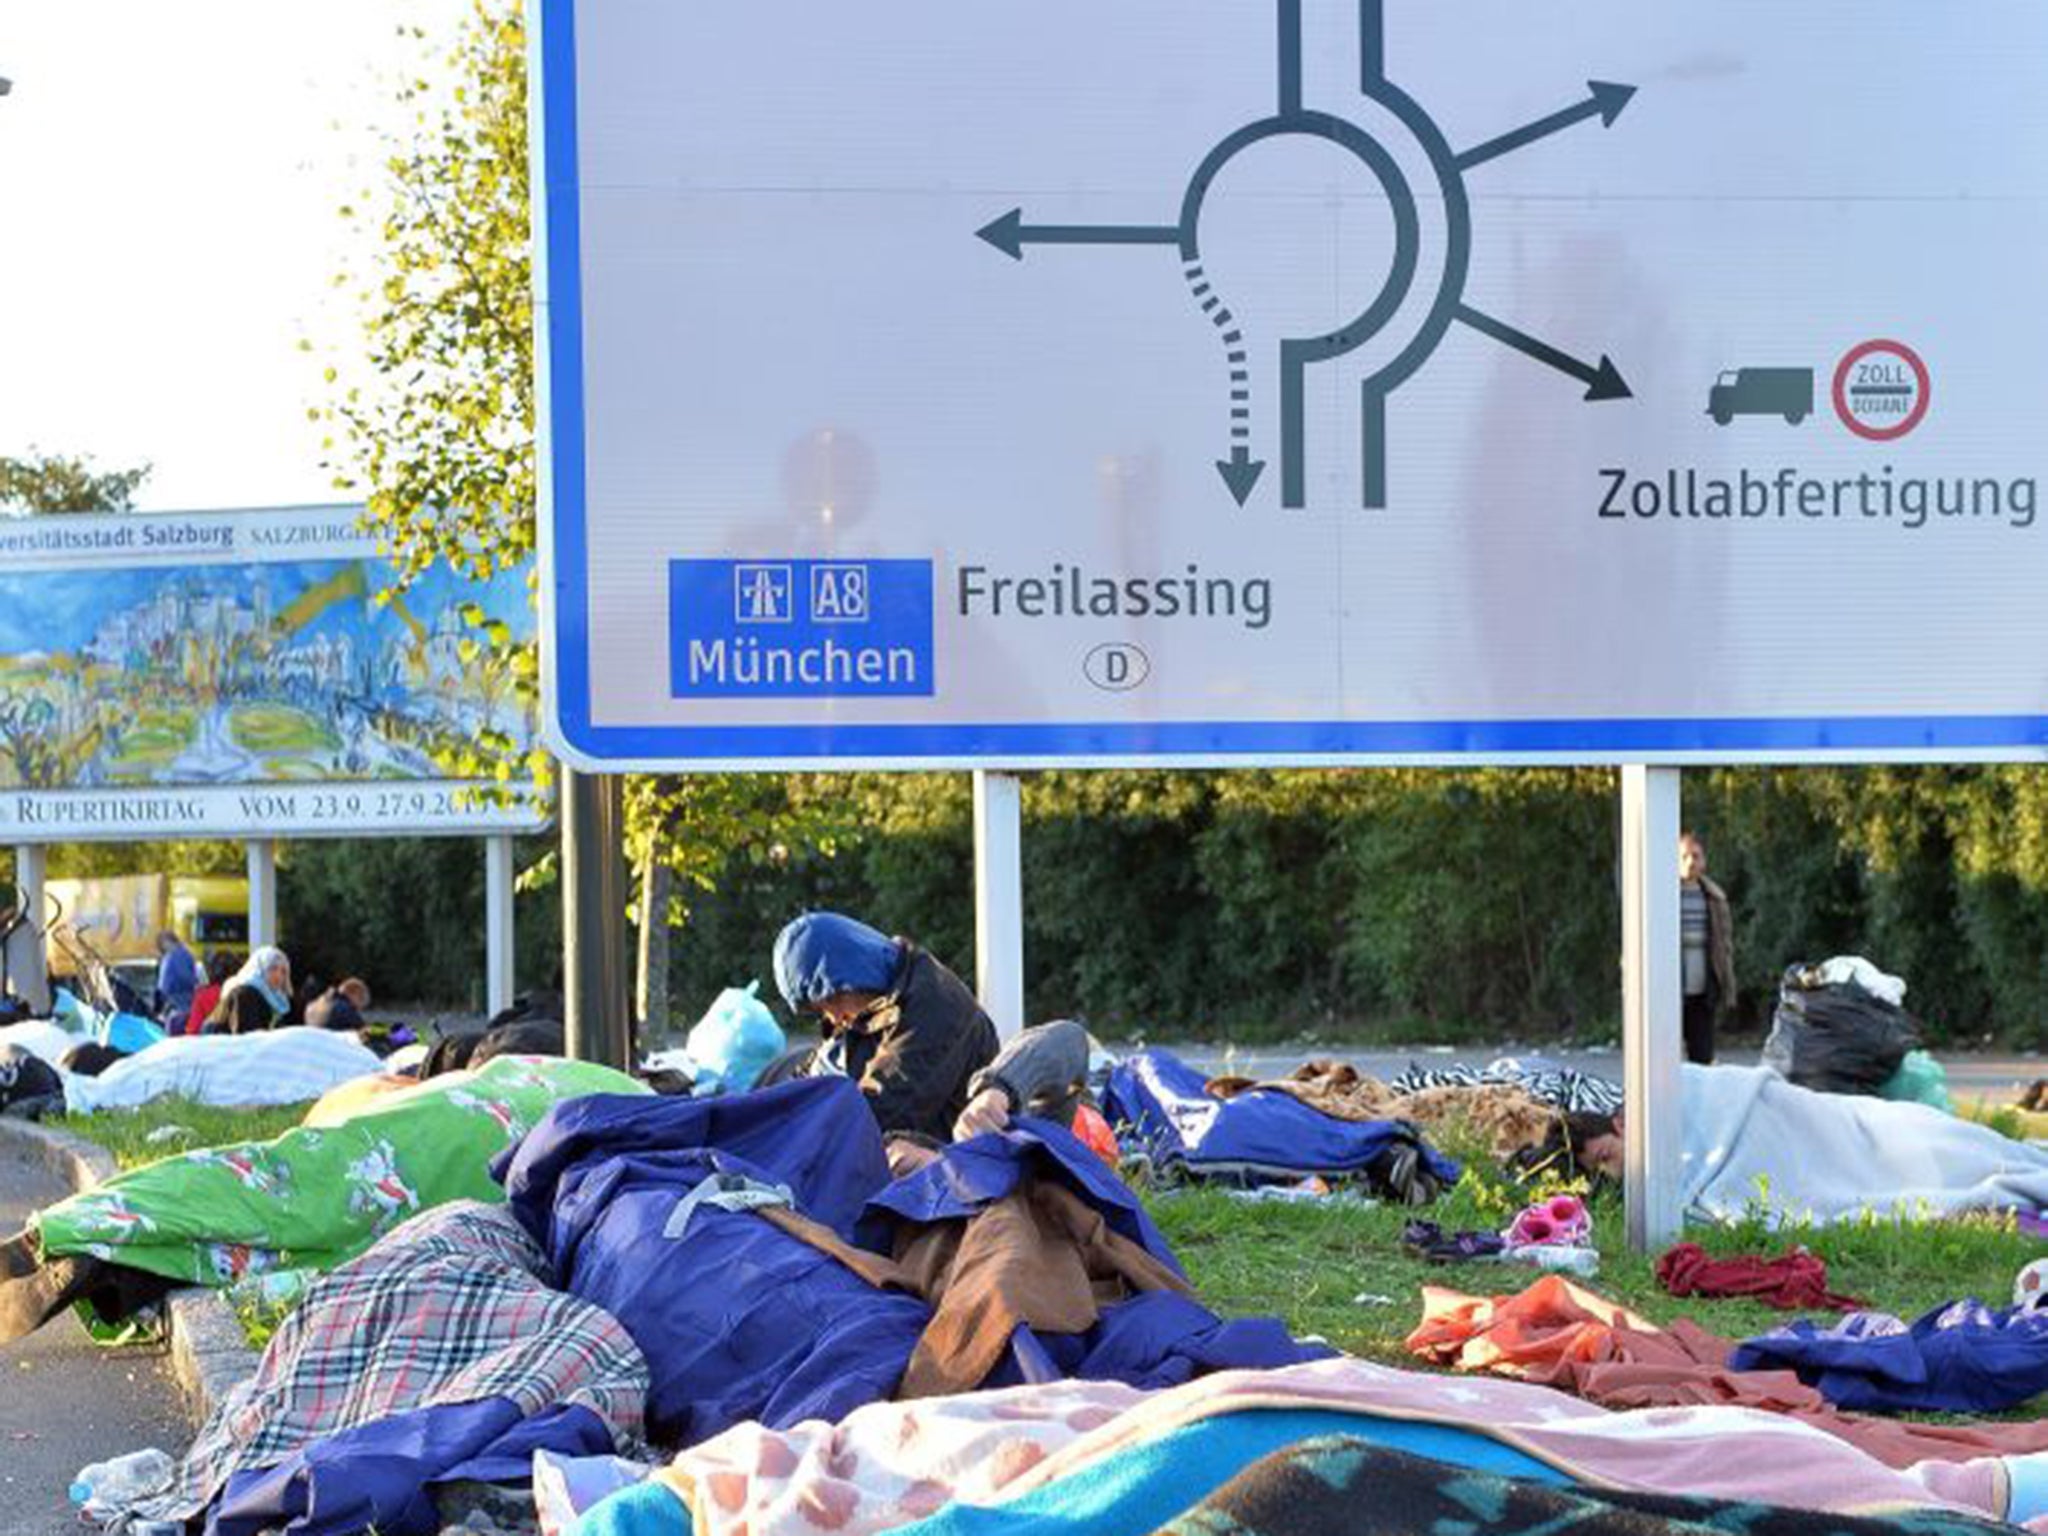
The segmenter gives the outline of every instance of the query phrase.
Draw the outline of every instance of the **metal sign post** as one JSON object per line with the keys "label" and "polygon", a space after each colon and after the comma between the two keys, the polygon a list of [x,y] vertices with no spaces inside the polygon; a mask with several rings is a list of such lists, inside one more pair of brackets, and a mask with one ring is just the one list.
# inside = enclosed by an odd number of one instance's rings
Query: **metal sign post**
{"label": "metal sign post", "polygon": [[1679,1158],[1683,1128],[1679,1064],[1681,1040],[1680,907],[1677,844],[1681,827],[1681,770],[1630,764],[1621,770],[1623,902],[1623,953],[1626,1231],[1630,1248],[1641,1253],[1665,1247],[1679,1235],[1683,1214],[1679,1206]]}
{"label": "metal sign post", "polygon": [[15,848],[16,891],[19,910],[29,921],[11,940],[8,955],[9,982],[16,995],[40,1013],[48,1010],[51,1000],[48,980],[47,951],[42,929],[48,918],[45,896],[46,850],[41,844],[27,844]]}
{"label": "metal sign post", "polygon": [[493,1016],[510,1006],[515,994],[515,866],[513,838],[508,834],[496,834],[485,839],[486,873],[486,1008]]}
{"label": "metal sign post", "polygon": [[616,776],[587,774],[564,768],[561,789],[563,931],[567,1051],[571,1057],[626,1070],[632,1063],[633,1039],[626,927],[626,887],[623,841],[623,781]]}
{"label": "metal sign post", "polygon": [[272,839],[258,838],[247,841],[245,845],[248,893],[248,941],[252,949],[278,942],[276,842]]}
{"label": "metal sign post", "polygon": [[1021,861],[1021,782],[1016,775],[994,770],[974,771],[975,898],[977,990],[983,1006],[1006,1041],[1024,1028],[1026,1022],[1023,956],[1023,907]]}

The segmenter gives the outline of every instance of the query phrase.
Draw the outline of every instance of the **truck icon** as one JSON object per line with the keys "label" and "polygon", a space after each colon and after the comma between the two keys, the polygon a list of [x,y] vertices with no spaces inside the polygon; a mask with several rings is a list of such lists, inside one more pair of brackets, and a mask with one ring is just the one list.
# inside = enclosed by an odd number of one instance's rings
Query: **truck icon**
{"label": "truck icon", "polygon": [[1707,412],[1719,426],[1727,426],[1738,415],[1780,415],[1790,425],[1797,426],[1813,411],[1814,371],[1809,368],[1745,368],[1721,373],[1711,390]]}

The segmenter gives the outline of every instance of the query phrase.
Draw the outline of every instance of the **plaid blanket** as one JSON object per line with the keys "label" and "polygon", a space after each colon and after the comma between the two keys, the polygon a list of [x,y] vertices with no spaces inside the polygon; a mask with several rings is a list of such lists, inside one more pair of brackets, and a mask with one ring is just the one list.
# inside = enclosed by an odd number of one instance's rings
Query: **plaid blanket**
{"label": "plaid blanket", "polygon": [[466,1201],[439,1207],[399,1227],[363,1256],[318,1281],[270,1341],[256,1374],[230,1394],[200,1433],[169,1491],[136,1507],[146,1519],[185,1520],[210,1505],[234,1473],[271,1466],[316,1440],[413,1409],[507,1398],[529,1416],[555,1404],[586,1406],[606,1423],[622,1453],[638,1445],[649,1378],[644,1358],[622,1326],[606,1311],[548,1286],[543,1254],[505,1208]]}
{"label": "plaid blanket", "polygon": [[1395,1093],[1412,1094],[1428,1089],[1497,1086],[1518,1089],[1537,1101],[1568,1113],[1615,1114],[1623,1108],[1624,1096],[1620,1085],[1599,1076],[1569,1068],[1531,1067],[1509,1057],[1480,1070],[1463,1064],[1433,1069],[1411,1065],[1387,1084]]}

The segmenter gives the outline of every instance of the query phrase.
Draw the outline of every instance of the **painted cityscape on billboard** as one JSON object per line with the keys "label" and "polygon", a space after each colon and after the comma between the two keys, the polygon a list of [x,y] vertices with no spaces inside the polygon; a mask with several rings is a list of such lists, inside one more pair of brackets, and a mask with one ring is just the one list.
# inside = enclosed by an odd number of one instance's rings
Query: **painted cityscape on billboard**
{"label": "painted cityscape on billboard", "polygon": [[493,736],[524,750],[535,729],[506,665],[482,645],[471,604],[519,640],[531,636],[532,620],[522,571],[480,586],[435,569],[400,593],[375,557],[307,561],[0,573],[0,790],[445,779],[436,753]]}

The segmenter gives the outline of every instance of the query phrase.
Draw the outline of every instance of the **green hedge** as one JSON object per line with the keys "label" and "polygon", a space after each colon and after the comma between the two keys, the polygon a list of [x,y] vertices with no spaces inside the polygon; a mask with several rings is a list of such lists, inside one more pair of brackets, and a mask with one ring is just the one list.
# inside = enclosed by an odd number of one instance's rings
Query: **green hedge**
{"label": "green hedge", "polygon": [[[1617,793],[1611,771],[1348,772],[1039,774],[1025,780],[1026,981],[1033,1015],[1079,1014],[1114,1032],[1229,1034],[1239,1039],[1355,1034],[1410,1041],[1611,1036],[1618,1021]],[[1779,972],[1791,962],[1859,952],[1910,980],[1910,1002],[1937,1041],[2037,1043],[2048,1011],[2048,795],[2034,770],[1724,770],[1686,775],[1687,819],[1708,841],[1712,871],[1730,891],[1737,919],[1738,1027],[1765,1028]],[[684,1016],[728,981],[767,976],[769,947],[778,924],[806,906],[838,905],[922,940],[971,974],[971,799],[965,775],[848,781],[859,831],[832,857],[735,855],[675,942],[675,995]]]}
{"label": "green hedge", "polygon": [[[289,845],[281,859],[278,924],[297,979],[316,977],[332,983],[352,974],[364,978],[378,1000],[421,1003],[468,1012],[482,1011],[485,961],[483,841],[471,838],[403,838],[368,841],[303,842]],[[517,899],[515,943],[520,984],[523,989],[555,978],[560,955],[559,893],[551,891]],[[542,856],[548,843],[535,838],[521,843],[521,865]]]}
{"label": "green hedge", "polygon": [[[1612,1036],[1618,1016],[1615,775],[1608,771],[1039,773],[1024,783],[1028,992],[1033,1015],[1077,1014],[1114,1033],[1227,1034],[1243,1039],[1350,1034],[1408,1041]],[[1720,770],[1686,775],[1686,819],[1707,838],[1713,872],[1731,892],[1737,922],[1738,1023],[1760,1032],[1785,964],[1857,952],[1909,979],[1910,1003],[1937,1042],[2042,1044],[2048,1013],[2048,776],[2035,769]],[[687,1023],[722,986],[757,976],[770,994],[769,953],[778,925],[806,907],[839,907],[921,940],[971,976],[973,949],[970,780],[958,774],[810,779],[793,785],[789,803],[830,804],[841,834],[828,851],[775,843],[773,810],[729,830],[729,845],[710,849],[708,885],[683,892],[690,920],[673,934],[673,1011]],[[283,928],[301,971],[363,974],[381,995],[462,1007],[475,1003],[482,973],[482,850],[475,840],[292,845],[281,878]],[[551,888],[520,900],[521,983],[546,979],[559,955],[559,892]],[[523,864],[546,851],[539,839],[524,845]]]}

